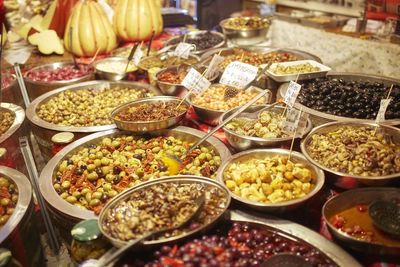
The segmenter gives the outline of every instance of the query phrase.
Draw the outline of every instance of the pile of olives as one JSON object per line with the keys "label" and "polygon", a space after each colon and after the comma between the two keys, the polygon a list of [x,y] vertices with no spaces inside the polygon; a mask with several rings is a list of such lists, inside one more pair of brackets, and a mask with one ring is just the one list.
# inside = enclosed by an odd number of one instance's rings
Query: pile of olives
{"label": "pile of olives", "polygon": [[[300,103],[315,110],[328,113],[333,115],[347,117],[363,119],[375,119],[379,110],[381,100],[386,98],[390,90],[390,86],[385,85],[380,82],[358,81],[347,81],[335,78],[319,78],[317,79],[308,81],[302,84],[302,88],[299,95],[298,99]],[[396,119],[400,118],[400,85],[394,85],[391,92],[390,97],[392,100],[385,114],[385,119]]]}

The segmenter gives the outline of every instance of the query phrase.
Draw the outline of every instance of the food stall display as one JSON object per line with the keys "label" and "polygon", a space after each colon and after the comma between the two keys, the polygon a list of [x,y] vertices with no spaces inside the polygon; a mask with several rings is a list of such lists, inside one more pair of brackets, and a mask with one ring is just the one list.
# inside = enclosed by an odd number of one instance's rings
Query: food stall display
{"label": "food stall display", "polygon": [[[104,262],[102,258],[119,253],[113,266],[194,266],[278,266],[278,261],[296,261],[302,266],[328,267],[339,266],[393,266],[397,265],[400,245],[397,234],[383,229],[392,216],[376,216],[380,212],[399,217],[400,141],[400,79],[362,73],[340,73],[318,53],[308,53],[315,44],[311,40],[300,45],[274,46],[276,33],[276,17],[242,16],[227,18],[212,30],[194,30],[190,27],[164,29],[161,1],[120,0],[116,1],[97,1],[55,0],[44,14],[35,16],[8,35],[4,48],[16,58],[25,55],[27,42],[37,47],[27,49],[31,54],[23,72],[7,70],[2,72],[0,102],[0,254],[9,252],[23,266],[44,265],[42,246],[36,246],[44,231],[36,226],[33,218],[40,209],[46,209],[59,239],[71,256],[66,260],[80,266]],[[22,173],[31,175],[35,168],[26,169],[19,145],[21,136],[29,136],[39,176],[37,183],[44,202],[33,202],[31,184]],[[333,17],[321,13],[300,20],[321,29],[331,25]],[[7,53],[2,68],[11,59]],[[293,43],[292,36],[287,34],[288,44]],[[59,252],[46,253],[48,259]],[[129,245],[128,253],[120,252]],[[368,257],[359,252],[369,251]]]}

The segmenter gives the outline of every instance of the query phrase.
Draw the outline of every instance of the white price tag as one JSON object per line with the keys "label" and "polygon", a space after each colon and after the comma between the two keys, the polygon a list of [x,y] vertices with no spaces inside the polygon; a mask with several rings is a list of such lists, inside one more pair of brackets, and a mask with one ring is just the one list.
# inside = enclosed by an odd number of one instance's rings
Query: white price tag
{"label": "white price tag", "polygon": [[210,87],[211,83],[197,71],[193,68],[191,68],[187,75],[185,77],[182,82],[182,85],[193,92],[198,93],[200,93],[206,89]]}
{"label": "white price tag", "polygon": [[197,48],[192,44],[191,44],[180,42],[175,49],[174,53],[174,57],[175,56],[182,58],[188,59],[191,51],[193,50],[193,51]]}
{"label": "white price tag", "polygon": [[237,61],[230,63],[225,70],[220,80],[220,83],[226,85],[241,89],[245,87],[255,79],[258,72],[258,67],[257,67]]}
{"label": "white price tag", "polygon": [[210,63],[204,76],[208,79],[212,78],[219,70],[220,68],[220,63],[222,63],[224,59],[224,57],[220,56],[217,54],[215,55],[214,55]]}
{"label": "white price tag", "polygon": [[293,107],[296,101],[296,100],[301,88],[301,85],[295,82],[291,81],[290,82],[286,92],[284,99],[284,103],[290,107]]}
{"label": "white price tag", "polygon": [[303,136],[307,126],[307,121],[309,114],[300,111],[294,108],[288,108],[287,115],[286,113],[286,118],[283,124],[283,128],[282,128],[285,133],[289,135],[293,135],[296,133],[297,136]]}
{"label": "white price tag", "polygon": [[376,123],[379,123],[385,120],[385,114],[388,107],[390,103],[391,99],[390,98],[388,99],[382,99],[380,103],[380,107],[376,118]]}
{"label": "white price tag", "polygon": [[138,66],[144,54],[143,49],[142,51],[141,46],[139,46],[136,50],[134,54],[133,59],[134,65]]}

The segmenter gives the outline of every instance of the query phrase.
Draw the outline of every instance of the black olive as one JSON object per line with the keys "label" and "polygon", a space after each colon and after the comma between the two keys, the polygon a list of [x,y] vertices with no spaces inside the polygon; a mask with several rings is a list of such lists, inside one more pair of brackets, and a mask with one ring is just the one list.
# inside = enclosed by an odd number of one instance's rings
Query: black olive
{"label": "black olive", "polygon": [[90,144],[92,145],[89,145],[90,150],[91,149],[95,149],[97,146],[94,144]]}
{"label": "black olive", "polygon": [[100,167],[96,167],[98,168],[95,168],[95,172],[97,173],[99,177],[104,177],[104,175],[102,169]]}
{"label": "black olive", "polygon": [[116,184],[120,182],[122,178],[118,175],[115,175],[113,181],[114,184]]}
{"label": "black olive", "polygon": [[119,174],[122,170],[120,166],[114,166],[113,171],[114,174]]}
{"label": "black olive", "polygon": [[86,170],[87,169],[87,165],[80,165],[80,167],[82,170]]}
{"label": "black olive", "polygon": [[70,158],[67,162],[68,165],[73,165],[74,163]]}
{"label": "black olive", "polygon": [[83,174],[83,170],[81,168],[77,168],[75,171],[75,174],[78,175],[82,175]]}
{"label": "black olive", "polygon": [[356,118],[360,118],[361,117],[361,113],[358,111],[357,111],[353,113],[353,116]]}
{"label": "black olive", "polygon": [[345,108],[345,106],[341,104],[337,106],[339,110],[344,110]]}
{"label": "black olive", "polygon": [[139,160],[143,159],[143,156],[140,154],[137,154],[133,155],[133,158],[139,159]]}

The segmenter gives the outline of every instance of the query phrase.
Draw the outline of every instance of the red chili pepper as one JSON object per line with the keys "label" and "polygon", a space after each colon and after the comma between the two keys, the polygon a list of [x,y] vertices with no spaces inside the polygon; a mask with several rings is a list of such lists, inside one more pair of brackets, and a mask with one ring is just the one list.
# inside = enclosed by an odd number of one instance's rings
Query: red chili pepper
{"label": "red chili pepper", "polygon": [[184,266],[184,262],[180,260],[175,259],[170,257],[162,257],[161,260],[162,266],[168,266],[166,265],[173,267],[182,267]]}

